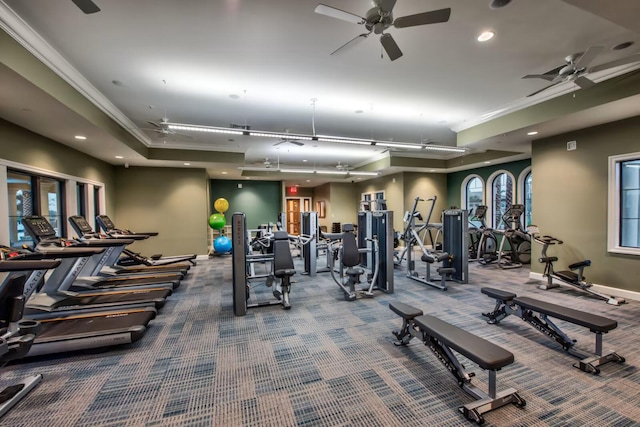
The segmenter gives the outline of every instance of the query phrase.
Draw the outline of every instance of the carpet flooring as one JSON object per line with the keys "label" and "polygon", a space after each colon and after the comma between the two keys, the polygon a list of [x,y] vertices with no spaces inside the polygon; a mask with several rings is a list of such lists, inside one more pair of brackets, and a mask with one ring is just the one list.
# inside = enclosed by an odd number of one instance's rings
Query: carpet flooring
{"label": "carpet flooring", "polygon": [[[640,426],[640,303],[634,301],[616,308],[570,287],[544,291],[528,280],[528,268],[502,271],[495,266],[470,265],[470,284],[451,283],[445,292],[408,279],[404,267],[395,270],[395,292],[347,302],[327,272],[314,277],[295,275],[289,311],[277,306],[251,308],[245,317],[233,316],[231,257],[214,257],[199,263],[150,324],[144,337],[136,343],[106,350],[32,358],[5,366],[0,371],[1,386],[28,375],[42,372],[44,381],[0,421],[1,426],[344,426],[471,426],[456,408],[472,401],[430,350],[415,338],[405,347],[395,347],[392,332],[400,327],[401,319],[387,308],[393,300],[410,304],[513,352],[516,361],[498,372],[498,391],[513,386],[528,403],[524,410],[509,405],[485,414],[486,426]],[[619,327],[604,336],[604,349],[615,349],[627,362],[603,365],[600,375],[590,375],[572,367],[577,360],[523,320],[512,316],[495,325],[487,324],[480,313],[492,310],[494,302],[479,291],[485,285],[617,319]],[[595,336],[583,327],[558,322],[577,342],[576,347],[592,351]],[[473,383],[486,391],[487,373],[462,357],[466,367],[476,373]],[[251,288],[251,301],[270,299],[272,289],[258,283]]]}

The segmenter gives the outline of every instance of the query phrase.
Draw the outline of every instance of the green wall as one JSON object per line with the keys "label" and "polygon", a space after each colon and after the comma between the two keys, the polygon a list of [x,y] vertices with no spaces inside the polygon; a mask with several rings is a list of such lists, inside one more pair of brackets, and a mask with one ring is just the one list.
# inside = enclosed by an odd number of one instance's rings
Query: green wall
{"label": "green wall", "polygon": [[158,253],[165,255],[176,255],[194,253],[201,255],[207,253],[208,223],[207,170],[187,168],[117,167],[116,172],[116,185],[118,189],[116,197],[116,208],[114,213],[108,212],[117,227],[141,232],[148,231],[159,231],[159,236],[132,244],[132,249],[147,255]]}
{"label": "green wall", "polygon": [[[608,177],[608,156],[640,152],[640,116],[629,119],[534,141],[532,147],[532,175],[534,191],[533,206],[535,223],[539,226],[541,234],[551,235],[563,240],[565,244],[549,249],[549,255],[560,257],[555,269],[564,269],[568,264],[589,258],[593,264],[585,270],[586,277],[593,283],[629,290],[640,291],[640,283],[637,279],[640,275],[640,263],[637,256],[607,253]],[[566,151],[566,142],[575,140],[578,148],[574,151]],[[531,270],[541,274],[542,266],[535,261]],[[535,255],[539,254],[540,246],[536,244],[533,249]]]}
{"label": "green wall", "polygon": [[[274,223],[278,220],[278,215],[282,210],[282,196],[281,183],[278,181],[251,181],[245,180],[241,181],[231,180],[210,180],[210,189],[211,193],[209,210],[210,214],[215,212],[213,204],[217,198],[225,198],[229,203],[229,209],[225,215],[227,220],[227,224],[230,224],[232,214],[236,212],[244,212],[246,216],[247,228],[257,228],[258,225],[270,222]],[[242,188],[237,187],[242,184]]]}
{"label": "green wall", "polygon": [[0,119],[0,158],[11,161],[28,165],[45,170],[103,183],[105,187],[106,205],[106,211],[110,212],[114,209],[115,185],[115,171],[112,165],[92,157],[6,121]]}
{"label": "green wall", "polygon": [[[522,171],[531,165],[531,160],[527,159],[519,161],[494,165],[451,173],[447,175],[447,194],[446,198],[447,202],[446,207],[454,206],[461,207],[462,203],[462,191],[461,189],[462,183],[467,176],[474,174],[480,176],[486,184],[487,179],[495,172],[499,170],[505,170],[512,173],[516,181],[517,188],[517,181]],[[519,197],[519,193],[515,196]],[[517,191],[521,190],[518,187]]]}

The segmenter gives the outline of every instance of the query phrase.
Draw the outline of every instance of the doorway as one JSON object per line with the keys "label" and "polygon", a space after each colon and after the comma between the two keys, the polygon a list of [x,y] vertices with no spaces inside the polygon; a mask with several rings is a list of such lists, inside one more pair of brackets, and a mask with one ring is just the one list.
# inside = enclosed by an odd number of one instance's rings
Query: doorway
{"label": "doorway", "polygon": [[311,198],[286,198],[286,216],[287,232],[292,235],[300,235],[300,213],[306,211],[310,211],[311,202]]}

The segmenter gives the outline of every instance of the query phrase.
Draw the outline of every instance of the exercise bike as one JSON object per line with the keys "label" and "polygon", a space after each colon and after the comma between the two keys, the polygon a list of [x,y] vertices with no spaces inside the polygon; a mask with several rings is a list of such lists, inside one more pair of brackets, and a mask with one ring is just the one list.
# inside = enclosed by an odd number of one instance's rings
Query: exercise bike
{"label": "exercise bike", "polygon": [[568,265],[569,270],[557,271],[554,270],[553,263],[559,259],[554,256],[548,256],[547,251],[550,246],[563,244],[563,241],[549,235],[539,236],[537,226],[530,226],[528,229],[534,240],[542,245],[541,256],[538,261],[545,264],[543,275],[547,280],[547,282],[538,286],[541,289],[546,290],[559,287],[558,283],[554,283],[554,279],[577,288],[605,301],[609,304],[614,305],[619,305],[626,302],[623,298],[611,296],[604,294],[592,289],[592,283],[587,282],[583,274],[585,267],[591,266],[591,260],[585,260]]}

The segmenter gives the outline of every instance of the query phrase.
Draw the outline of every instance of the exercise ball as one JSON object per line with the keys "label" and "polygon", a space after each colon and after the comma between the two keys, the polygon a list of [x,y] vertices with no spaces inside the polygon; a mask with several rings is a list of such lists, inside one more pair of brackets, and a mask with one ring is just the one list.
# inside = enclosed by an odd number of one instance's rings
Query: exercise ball
{"label": "exercise ball", "polygon": [[217,213],[210,215],[208,223],[211,228],[215,230],[219,230],[223,229],[226,224],[226,220],[223,214]]}
{"label": "exercise ball", "polygon": [[229,208],[229,204],[227,200],[223,198],[218,198],[214,203],[214,207],[217,212],[221,213],[225,213]]}
{"label": "exercise ball", "polygon": [[214,240],[214,242],[213,246],[216,253],[227,253],[231,251],[232,247],[232,243],[230,239],[223,235],[221,235]]}

